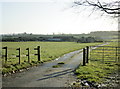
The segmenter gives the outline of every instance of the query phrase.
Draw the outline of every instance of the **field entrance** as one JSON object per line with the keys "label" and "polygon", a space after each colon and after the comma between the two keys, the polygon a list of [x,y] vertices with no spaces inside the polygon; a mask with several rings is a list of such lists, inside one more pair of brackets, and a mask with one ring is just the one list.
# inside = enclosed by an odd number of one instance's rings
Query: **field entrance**
{"label": "field entrance", "polygon": [[90,50],[91,50],[89,55],[89,59],[92,61],[98,61],[102,63],[111,62],[118,62],[118,61],[120,58],[120,47],[114,46],[90,46]]}

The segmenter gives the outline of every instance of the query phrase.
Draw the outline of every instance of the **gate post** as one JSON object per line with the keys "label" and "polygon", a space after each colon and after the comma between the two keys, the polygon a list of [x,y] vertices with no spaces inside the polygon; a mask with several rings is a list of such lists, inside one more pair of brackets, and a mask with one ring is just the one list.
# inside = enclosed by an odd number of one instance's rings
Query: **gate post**
{"label": "gate post", "polygon": [[88,63],[89,58],[88,60],[89,56],[89,48],[90,47],[86,46],[87,51],[86,49],[87,53],[86,51],[86,63]]}
{"label": "gate post", "polygon": [[86,58],[85,55],[85,48],[83,48],[83,66],[85,66],[86,59],[85,61]]}

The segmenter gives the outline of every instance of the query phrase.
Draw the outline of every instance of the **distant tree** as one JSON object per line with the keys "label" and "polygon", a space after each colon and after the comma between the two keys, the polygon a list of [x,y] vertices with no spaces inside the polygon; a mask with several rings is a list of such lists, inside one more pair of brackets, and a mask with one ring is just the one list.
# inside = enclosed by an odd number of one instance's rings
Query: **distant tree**
{"label": "distant tree", "polygon": [[27,34],[25,31],[23,34]]}
{"label": "distant tree", "polygon": [[84,37],[80,37],[82,38],[78,39],[77,43],[86,43],[86,38]]}
{"label": "distant tree", "polygon": [[87,37],[86,42],[91,43],[96,41],[94,37]]}
{"label": "distant tree", "polygon": [[76,41],[78,42],[76,43],[92,43],[98,41],[93,37],[82,37]]}

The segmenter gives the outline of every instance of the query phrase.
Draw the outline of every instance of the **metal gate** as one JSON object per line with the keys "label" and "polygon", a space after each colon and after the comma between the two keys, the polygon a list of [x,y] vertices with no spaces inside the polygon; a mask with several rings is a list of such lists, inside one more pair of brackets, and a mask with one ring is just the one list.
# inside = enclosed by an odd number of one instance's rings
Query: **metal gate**
{"label": "metal gate", "polygon": [[98,61],[103,63],[106,62],[118,62],[118,61],[120,58],[120,47],[110,46],[90,46],[90,50],[91,50],[89,55],[89,59],[92,61]]}

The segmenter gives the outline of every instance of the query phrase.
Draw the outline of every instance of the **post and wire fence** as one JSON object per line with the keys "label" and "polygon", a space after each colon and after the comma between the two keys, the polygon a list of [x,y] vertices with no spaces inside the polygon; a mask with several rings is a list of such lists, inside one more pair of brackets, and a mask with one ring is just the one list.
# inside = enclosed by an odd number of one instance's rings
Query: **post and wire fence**
{"label": "post and wire fence", "polygon": [[[101,63],[108,62],[118,62],[118,61],[120,57],[120,52],[119,54],[120,50],[120,47],[110,46],[86,46],[86,48],[83,48],[83,66],[85,66],[87,62],[88,64],[90,59],[90,61],[100,61]],[[33,54],[37,56],[37,61],[41,61],[41,48],[42,47],[38,46],[35,48],[33,49],[37,51],[35,52],[37,53]],[[4,57],[4,62],[7,63],[8,59],[8,48],[7,46],[2,48],[4,52],[5,53],[1,56]],[[22,59],[21,58],[22,54],[21,56],[21,48],[18,48],[16,49],[18,54],[15,56],[18,58],[18,62],[20,65],[22,61],[21,61]],[[26,48],[27,52],[26,56],[28,60],[28,64],[29,63],[31,62],[30,57],[30,48]]]}
{"label": "post and wire fence", "polygon": [[[4,64],[5,62],[5,64],[11,60],[8,60],[12,58],[8,58],[8,54],[9,56],[8,51],[8,47],[6,46],[7,47],[2,47],[2,48],[4,52],[2,54],[2,59]],[[20,58],[24,55],[21,54],[21,48],[17,48],[16,51],[17,51],[17,55],[12,57],[13,59],[18,58],[18,64],[21,64],[22,60],[22,58]],[[41,52],[40,54],[41,50],[40,52],[41,48],[40,46],[36,46],[38,47],[33,49],[37,51],[37,53],[33,54],[37,56],[37,61],[42,61],[40,60],[41,58]],[[30,48],[26,48],[27,52],[27,54],[25,56],[27,57],[28,61],[29,64],[31,60],[30,59]]]}

